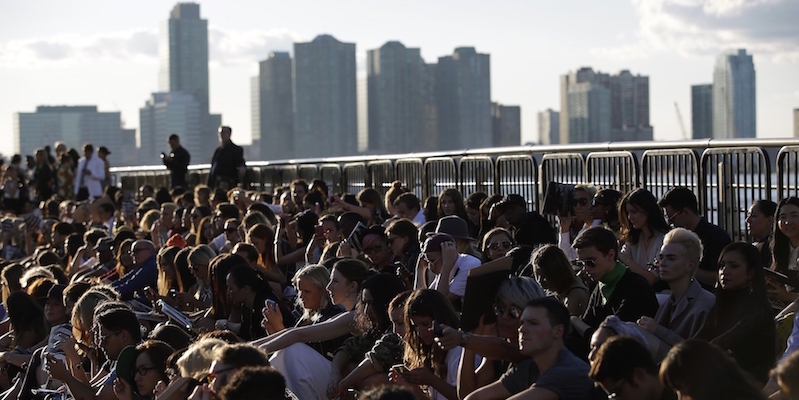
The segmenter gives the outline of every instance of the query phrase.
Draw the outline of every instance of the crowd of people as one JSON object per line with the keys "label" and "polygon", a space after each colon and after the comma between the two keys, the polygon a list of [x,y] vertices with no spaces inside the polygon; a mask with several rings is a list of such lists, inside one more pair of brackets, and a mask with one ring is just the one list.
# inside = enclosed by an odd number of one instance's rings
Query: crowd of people
{"label": "crowd of people", "polygon": [[[567,211],[549,218],[529,209],[530,200],[518,195],[462,194],[452,187],[423,200],[398,181],[384,195],[370,187],[356,193],[330,193],[323,180],[296,180],[267,194],[238,187],[245,161],[223,126],[208,185],[186,188],[185,167],[190,159],[176,136],[169,137],[170,152],[163,161],[174,173],[171,187],[140,186],[131,197],[108,182],[107,148],[83,145],[83,157],[57,143],[55,157],[42,148],[24,168],[19,156],[3,167],[0,334],[0,399],[383,399],[730,399],[799,398],[799,299],[799,198],[754,202],[747,212],[746,225],[751,242],[732,242],[726,231],[702,218],[695,193],[684,187],[671,188],[659,199],[643,188],[626,193],[585,184],[575,186]],[[480,275],[498,269],[502,277],[494,284]]]}

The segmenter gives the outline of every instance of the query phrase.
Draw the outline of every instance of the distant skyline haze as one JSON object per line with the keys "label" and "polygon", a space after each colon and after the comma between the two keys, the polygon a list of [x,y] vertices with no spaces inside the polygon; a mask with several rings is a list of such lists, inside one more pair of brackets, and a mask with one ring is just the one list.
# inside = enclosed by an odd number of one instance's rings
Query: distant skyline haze
{"label": "distant skyline haze", "polygon": [[[693,0],[662,0],[546,2],[504,1],[421,2],[374,3],[365,1],[284,3],[235,0],[231,1],[199,1],[202,19],[208,19],[209,37],[210,112],[222,114],[222,122],[233,127],[233,140],[242,145],[251,142],[250,79],[258,74],[259,62],[267,59],[271,51],[294,53],[293,42],[309,42],[321,34],[328,34],[343,42],[356,44],[357,78],[366,77],[366,52],[396,39],[408,48],[418,48],[428,64],[464,45],[491,56],[491,101],[521,106],[522,142],[538,142],[537,113],[547,109],[560,110],[559,76],[586,66],[612,74],[624,69],[650,78],[650,118],[655,140],[678,140],[683,133],[673,104],[677,103],[687,130],[691,131],[691,85],[712,82],[715,58],[728,49],[744,49],[753,56],[757,79],[757,137],[790,137],[793,132],[793,110],[799,106],[799,24],[795,23],[799,2],[794,0],[755,1]],[[95,105],[103,112],[120,111],[126,128],[139,128],[139,109],[159,87],[159,34],[176,2],[153,0],[130,2],[32,0],[0,3],[0,91],[0,140],[11,144],[14,112],[34,112],[37,106]],[[2,146],[0,152],[8,159],[12,146]]]}

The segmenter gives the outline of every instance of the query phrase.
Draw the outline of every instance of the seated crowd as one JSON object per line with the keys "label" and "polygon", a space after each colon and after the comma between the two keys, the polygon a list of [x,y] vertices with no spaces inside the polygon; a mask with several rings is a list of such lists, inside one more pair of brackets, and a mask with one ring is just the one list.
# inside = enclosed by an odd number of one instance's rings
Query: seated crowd
{"label": "seated crowd", "polygon": [[0,309],[0,399],[363,399],[724,399],[799,398],[799,299],[799,199],[791,196],[777,204],[762,199],[751,206],[746,221],[752,243],[732,242],[726,232],[701,216],[695,194],[687,188],[672,188],[659,199],[643,188],[626,193],[577,184],[567,212],[548,218],[530,210],[531,200],[518,195],[462,194],[454,188],[423,200],[396,181],[384,195],[369,187],[354,195],[329,193],[325,182],[296,180],[269,193],[239,189],[221,190],[198,185],[193,191],[142,186],[131,198],[112,185],[89,200],[75,201],[69,189],[29,195],[11,164],[4,169],[4,185],[24,192],[2,203],[2,302]]}

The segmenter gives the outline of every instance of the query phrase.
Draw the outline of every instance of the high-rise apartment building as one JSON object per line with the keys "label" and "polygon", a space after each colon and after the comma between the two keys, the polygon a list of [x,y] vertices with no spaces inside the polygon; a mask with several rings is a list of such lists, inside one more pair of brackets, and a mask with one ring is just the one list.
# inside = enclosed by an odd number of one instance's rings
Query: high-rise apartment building
{"label": "high-rise apartment building", "polygon": [[295,157],[323,157],[352,155],[357,153],[357,129],[356,64],[354,43],[343,43],[328,35],[319,35],[311,43],[294,43],[294,101]]}
{"label": "high-rise apartment building", "polygon": [[560,143],[576,143],[610,141],[629,141],[652,140],[653,130],[649,122],[649,89],[648,76],[634,75],[625,69],[614,75],[594,71],[588,66],[561,76]]}
{"label": "high-rise apartment building", "polygon": [[477,53],[473,47],[456,48],[452,56],[439,57],[436,76],[436,95],[438,130],[438,150],[492,147],[492,137],[490,75],[490,55]]}
{"label": "high-rise apartment building", "polygon": [[292,82],[292,60],[287,52],[272,52],[267,59],[259,63],[259,76],[252,80],[253,112],[253,147],[258,147],[258,155],[261,160],[275,160],[293,157],[294,147],[294,124]]}
{"label": "high-rise apartment building", "polygon": [[[160,163],[158,156],[162,148],[168,150],[165,138],[174,133],[180,136],[182,145],[191,153],[193,163],[209,162],[214,149],[218,143],[217,131],[221,121],[221,116],[209,113],[208,33],[206,20],[200,18],[200,5],[195,3],[178,3],[172,10],[169,18],[162,27],[159,43],[160,69],[159,79],[160,93],[153,93],[139,113],[141,118],[139,140],[144,147],[141,155],[142,163]],[[190,121],[174,115],[190,115],[197,120]],[[165,113],[170,117],[156,117]],[[168,103],[178,101],[173,105]]]}
{"label": "high-rise apartment building", "polygon": [[691,85],[691,108],[692,114],[691,121],[693,139],[704,139],[713,137],[713,84]]}
{"label": "high-rise apartment building", "polygon": [[538,113],[537,117],[538,121],[538,142],[543,145],[555,145],[560,143],[560,112],[548,109]]}
{"label": "high-rise apartment building", "polygon": [[419,48],[407,48],[398,41],[390,41],[379,48],[367,51],[368,131],[368,150],[372,153],[403,153],[424,150],[422,137],[423,111],[422,92],[424,65]]}
{"label": "high-rise apartment building", "polygon": [[427,149],[437,149],[438,145],[438,110],[436,102],[436,78],[438,65],[435,63],[430,64],[426,63],[423,67],[423,71],[421,79],[422,103],[422,148]]}
{"label": "high-rise apartment building", "polygon": [[521,114],[519,106],[508,106],[497,103],[492,103],[491,106],[493,146],[500,147],[517,146],[521,145]]}
{"label": "high-rise apartment building", "polygon": [[106,146],[112,153],[109,157],[109,161],[114,165],[122,165],[125,160],[123,156],[123,145],[131,139],[124,136],[132,131],[122,129],[121,112],[99,112],[96,106],[38,106],[35,112],[31,113],[21,112],[14,114],[14,122],[13,149],[16,154],[27,155],[32,155],[35,149],[48,145],[53,146],[56,141],[63,141],[68,148],[80,149],[84,143],[92,143],[96,149],[100,146]]}
{"label": "high-rise apartment building", "polygon": [[799,137],[799,108],[797,108],[793,110],[794,131],[793,129],[794,135],[794,137]]}
{"label": "high-rise apartment building", "polygon": [[756,78],[752,55],[746,53],[745,48],[737,50],[729,50],[718,56],[715,63],[713,79],[713,138],[756,138]]}

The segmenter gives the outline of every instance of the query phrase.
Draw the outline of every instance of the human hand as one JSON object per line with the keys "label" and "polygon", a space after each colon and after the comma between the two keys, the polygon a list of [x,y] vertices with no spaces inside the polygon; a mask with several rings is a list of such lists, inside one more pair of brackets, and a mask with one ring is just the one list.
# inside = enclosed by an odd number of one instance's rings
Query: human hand
{"label": "human hand", "polygon": [[334,399],[340,396],[343,389],[339,384],[340,382],[340,377],[334,374],[331,378],[328,384],[326,393],[329,399]]}
{"label": "human hand", "polygon": [[442,266],[442,271],[451,269],[455,264],[459,255],[457,249],[455,241],[447,241],[442,243],[441,244]]}
{"label": "human hand", "polygon": [[641,316],[637,321],[637,324],[642,327],[648,331],[654,334],[658,325],[658,324],[653,318],[645,316]]}
{"label": "human hand", "polygon": [[[271,329],[280,330],[276,328],[284,327],[283,320],[283,316],[280,310],[278,309],[277,304],[271,304],[270,305],[268,301],[263,308],[262,312],[264,316],[264,323],[269,325],[273,328]],[[264,328],[267,329],[266,325]]]}
{"label": "human hand", "polygon": [[497,324],[496,322],[489,324],[485,324],[484,321],[485,315],[481,315],[478,322],[478,326],[472,331],[473,334],[487,336],[497,336]]}
{"label": "human hand", "polygon": [[204,384],[201,386],[197,386],[190,395],[187,400],[214,400],[214,395],[210,388],[208,384]]}
{"label": "human hand", "polygon": [[79,362],[79,356],[76,347],[77,343],[73,335],[69,335],[59,334],[60,340],[56,342],[54,346],[55,350],[59,351],[65,354],[68,359],[74,363]]}
{"label": "human hand", "polygon": [[563,215],[559,212],[558,211],[557,218],[558,224],[560,231],[560,233],[568,233],[572,224],[574,217],[570,215]]}
{"label": "human hand", "polygon": [[406,382],[415,385],[430,385],[435,377],[433,371],[427,368],[422,367],[420,368],[416,368],[408,372],[402,374]]}
{"label": "human hand", "polygon": [[772,279],[766,279],[767,286],[767,294],[769,298],[773,300],[777,300],[783,302],[790,302],[794,299],[787,297],[790,295],[785,288],[785,286],[777,282]]}
{"label": "human hand", "polygon": [[71,374],[67,369],[66,365],[61,361],[57,359],[51,354],[46,354],[45,369],[54,379],[64,382]]}
{"label": "human hand", "polygon": [[159,380],[156,385],[153,391],[154,395],[157,398],[168,386],[168,384],[162,380]]}
{"label": "human hand", "polygon": [[460,331],[454,328],[448,326],[444,324],[441,324],[443,335],[439,337],[435,337],[434,341],[443,351],[448,351],[456,347],[460,346],[462,339],[462,335]]}
{"label": "human hand", "polygon": [[114,381],[113,388],[114,393],[119,400],[133,400],[133,395],[131,386],[123,379],[117,377]]}

